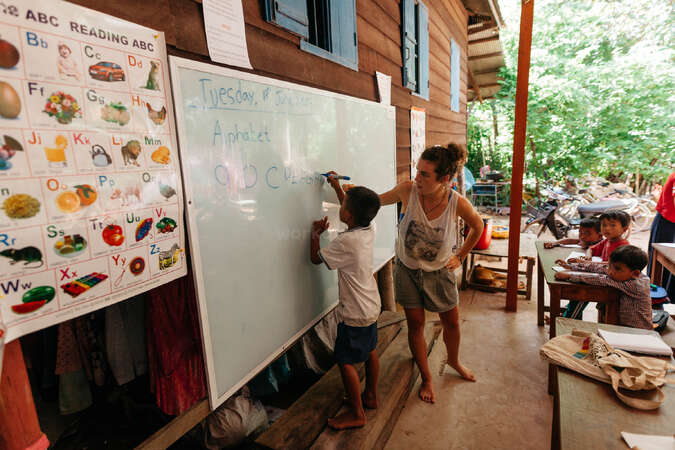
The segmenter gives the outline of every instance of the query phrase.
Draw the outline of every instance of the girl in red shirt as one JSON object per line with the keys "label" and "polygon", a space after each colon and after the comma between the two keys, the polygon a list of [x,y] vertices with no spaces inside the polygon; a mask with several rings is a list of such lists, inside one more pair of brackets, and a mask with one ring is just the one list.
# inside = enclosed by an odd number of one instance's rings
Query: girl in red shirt
{"label": "girl in red shirt", "polygon": [[[649,245],[649,263],[647,269],[647,275],[651,274],[652,259],[653,255],[652,248],[652,243],[675,243],[675,172],[671,173],[662,189],[656,208],[657,212],[652,224]],[[664,270],[662,281],[663,286],[667,291],[671,301],[675,300],[675,284],[674,277],[668,271]]]}

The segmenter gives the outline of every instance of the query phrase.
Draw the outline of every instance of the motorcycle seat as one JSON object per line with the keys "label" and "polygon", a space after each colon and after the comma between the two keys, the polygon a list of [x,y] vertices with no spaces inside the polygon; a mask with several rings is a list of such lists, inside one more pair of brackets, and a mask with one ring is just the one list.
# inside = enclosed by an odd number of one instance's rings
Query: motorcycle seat
{"label": "motorcycle seat", "polygon": [[579,214],[583,217],[588,217],[596,214],[600,214],[606,211],[613,209],[620,209],[622,210],[626,208],[626,203],[619,200],[608,200],[604,201],[601,201],[579,206],[578,209]]}

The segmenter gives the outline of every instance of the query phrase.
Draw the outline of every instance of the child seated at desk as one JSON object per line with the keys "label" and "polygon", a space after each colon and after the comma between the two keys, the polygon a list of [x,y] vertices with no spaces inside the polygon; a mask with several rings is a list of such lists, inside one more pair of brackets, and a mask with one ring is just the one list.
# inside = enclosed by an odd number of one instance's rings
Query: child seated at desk
{"label": "child seated at desk", "polygon": [[[345,194],[334,172],[329,172],[328,180],[336,193],[340,204],[339,217],[349,228],[324,247],[320,248],[319,237],[328,227],[327,217],[314,222],[311,238],[310,259],[315,264],[324,263],[331,270],[338,269],[338,292],[339,300],[338,313],[340,318],[334,350],[334,356],[340,370],[344,387],[349,399],[349,411],[327,421],[330,428],[339,429],[362,427],[367,422],[363,406],[373,409],[377,407],[376,387],[379,369],[378,357],[375,349],[377,341],[377,321],[382,306],[377,285],[373,273],[374,226],[370,223],[380,208],[379,196],[371,190],[361,186],[352,188]],[[365,361],[366,373],[365,392],[361,395],[359,376],[354,364]]]}
{"label": "child seated at desk", "polygon": [[600,242],[603,238],[601,231],[601,224],[599,219],[594,217],[582,219],[579,226],[579,238],[571,238],[563,239],[553,242],[544,242],[544,248],[549,249],[562,245],[580,245],[584,250]]}
{"label": "child seated at desk", "polygon": [[[601,233],[604,238],[602,241],[590,247],[587,254],[590,253],[589,261],[593,257],[601,257],[604,265],[609,260],[609,256],[616,248],[630,244],[623,236],[629,228],[630,221],[630,217],[626,212],[619,210],[611,210],[604,213],[599,217]],[[572,300],[568,304],[566,309],[563,313],[563,317],[577,319],[581,320],[583,312],[589,302],[581,302]],[[567,261],[572,263],[576,263],[586,261],[583,259],[576,259],[574,258]]]}
{"label": "child seated at desk", "polygon": [[609,264],[589,262],[567,263],[561,260],[556,263],[567,269],[578,272],[557,272],[554,278],[574,282],[581,282],[592,285],[612,287],[620,291],[619,302],[619,325],[652,330],[651,298],[650,293],[650,279],[641,272],[647,264],[647,254],[636,246],[626,245],[618,248],[612,252],[609,258]]}

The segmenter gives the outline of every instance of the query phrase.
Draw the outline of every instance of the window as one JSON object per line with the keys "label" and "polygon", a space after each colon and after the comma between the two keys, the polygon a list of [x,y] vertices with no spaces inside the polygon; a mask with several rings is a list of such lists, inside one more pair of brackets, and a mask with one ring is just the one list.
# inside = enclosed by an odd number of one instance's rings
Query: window
{"label": "window", "polygon": [[402,14],[402,47],[403,69],[403,85],[427,100],[429,99],[429,42],[428,9],[420,0],[416,5],[414,0],[401,0]]}
{"label": "window", "polygon": [[460,102],[459,98],[460,94],[460,52],[459,47],[455,40],[451,39],[450,69],[450,102],[451,110],[458,113],[460,110]]}
{"label": "window", "polygon": [[336,62],[354,70],[358,70],[358,44],[356,30],[356,9],[355,0],[264,0],[264,6],[265,20],[282,27],[301,36],[301,49]]}

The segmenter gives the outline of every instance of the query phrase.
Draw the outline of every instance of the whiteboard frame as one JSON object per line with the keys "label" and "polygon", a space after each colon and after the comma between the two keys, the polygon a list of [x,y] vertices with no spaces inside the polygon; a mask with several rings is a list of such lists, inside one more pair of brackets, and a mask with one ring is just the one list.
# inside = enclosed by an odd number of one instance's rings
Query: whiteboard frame
{"label": "whiteboard frame", "polygon": [[[269,84],[279,87],[359,103],[379,106],[387,112],[387,117],[395,120],[395,107],[367,100],[253,74],[170,55],[168,55],[178,139],[184,197],[184,207],[187,214],[187,235],[190,247],[193,274],[196,290],[200,324],[202,335],[202,346],[207,375],[210,408],[214,410],[240,389],[261,371],[277,358],[338,305],[338,299],[253,369],[231,388],[219,396],[214,364],[210,357],[213,353],[207,310],[206,293],[202,270],[197,219],[197,215],[192,204],[193,193],[189,172],[182,162],[188,159],[183,157],[183,151],[189,144],[185,139],[184,118],[182,109],[183,99],[178,71],[182,68],[223,76],[233,77],[248,81]],[[375,268],[373,274],[380,270],[396,253],[392,250],[390,257]]]}

